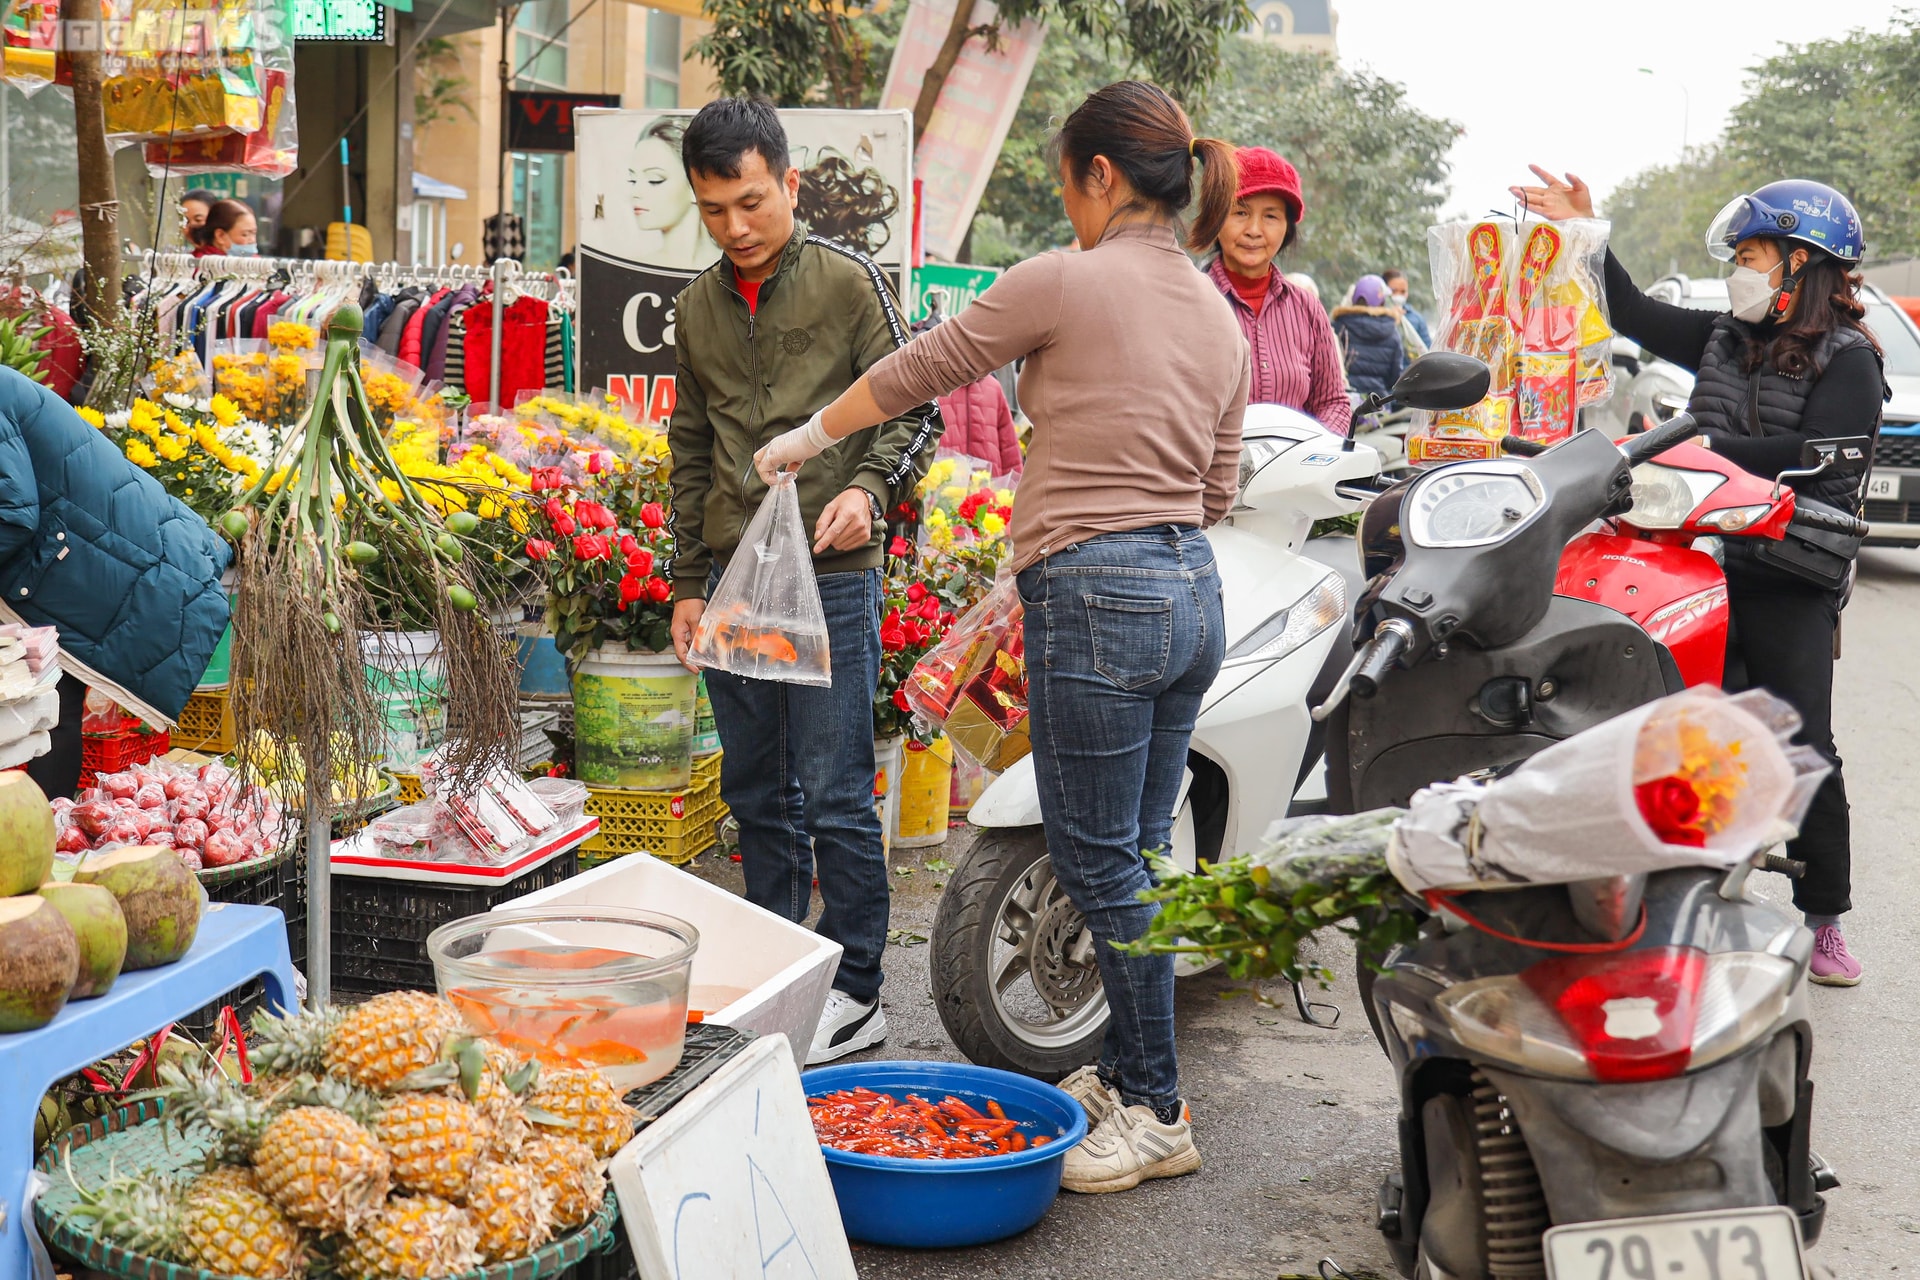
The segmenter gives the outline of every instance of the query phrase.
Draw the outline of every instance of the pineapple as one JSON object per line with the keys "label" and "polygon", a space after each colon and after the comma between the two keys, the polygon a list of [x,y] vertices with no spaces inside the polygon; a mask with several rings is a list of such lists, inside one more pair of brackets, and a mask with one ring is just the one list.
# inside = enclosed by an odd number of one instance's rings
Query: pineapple
{"label": "pineapple", "polygon": [[96,1233],[128,1250],[217,1274],[253,1277],[257,1280],[294,1280],[307,1274],[307,1240],[259,1189],[246,1170],[233,1166],[219,1166],[188,1184],[172,1178],[118,1178],[91,1192],[74,1183],[82,1198],[81,1214],[94,1218]]}
{"label": "pineapple", "polygon": [[303,1235],[262,1192],[248,1169],[223,1165],[193,1181],[185,1190],[178,1225],[180,1244],[177,1256],[186,1264],[215,1274],[252,1277],[256,1280],[294,1280],[307,1274],[307,1247]]}
{"label": "pineapple", "polygon": [[347,1280],[424,1280],[461,1274],[480,1265],[477,1249],[479,1231],[469,1213],[434,1196],[394,1196],[347,1235],[335,1259],[335,1270]]}
{"label": "pineapple", "polygon": [[277,1116],[263,1132],[253,1155],[253,1167],[263,1188],[294,1223],[322,1232],[338,1232],[350,1228],[378,1210],[388,1193],[391,1177],[391,1159],[365,1127],[341,1112],[323,1107],[297,1106]]}
{"label": "pineapple", "polygon": [[600,1160],[611,1157],[634,1135],[634,1114],[603,1075],[589,1069],[553,1069],[544,1071],[524,1102],[527,1118],[540,1133],[571,1138],[586,1144]]}
{"label": "pineapple", "polygon": [[264,1010],[255,1011],[251,1024],[255,1035],[255,1044],[251,1051],[251,1064],[258,1076],[277,1077],[320,1073],[325,1070],[327,1046],[341,1019],[340,1011],[331,1008],[315,1012],[301,1012],[276,1018]]}
{"label": "pineapple", "polygon": [[600,1208],[605,1194],[605,1183],[592,1150],[583,1143],[570,1138],[543,1136],[527,1141],[516,1162],[533,1174],[536,1180],[554,1193],[553,1220],[556,1231],[570,1229],[588,1221]]}
{"label": "pineapple", "polygon": [[474,1169],[464,1205],[480,1230],[479,1249],[484,1262],[495,1263],[525,1257],[546,1241],[551,1234],[554,1191],[543,1185],[528,1168],[486,1161]]}
{"label": "pineapple", "polygon": [[511,1161],[533,1132],[522,1109],[522,1100],[539,1074],[539,1064],[521,1058],[493,1042],[479,1041],[485,1064],[472,1100],[492,1129],[487,1154],[493,1159]]}
{"label": "pineapple", "polygon": [[416,991],[395,991],[378,995],[344,1013],[328,1039],[325,1054],[326,1071],[368,1088],[386,1091],[411,1073],[440,1063],[442,1046],[450,1035],[465,1032],[465,1023],[453,1005],[441,999]]}
{"label": "pineapple", "polygon": [[492,1138],[492,1130],[475,1107],[463,1099],[436,1093],[401,1094],[389,1102],[374,1132],[391,1158],[394,1182],[397,1188],[457,1200],[465,1195],[475,1166]]}
{"label": "pineapple", "polygon": [[192,1074],[171,1063],[160,1068],[161,1095],[164,1099],[166,1120],[183,1132],[196,1125],[213,1131],[212,1153],[217,1160],[234,1163],[249,1161],[257,1142],[276,1112],[275,1096],[244,1092],[221,1073]]}

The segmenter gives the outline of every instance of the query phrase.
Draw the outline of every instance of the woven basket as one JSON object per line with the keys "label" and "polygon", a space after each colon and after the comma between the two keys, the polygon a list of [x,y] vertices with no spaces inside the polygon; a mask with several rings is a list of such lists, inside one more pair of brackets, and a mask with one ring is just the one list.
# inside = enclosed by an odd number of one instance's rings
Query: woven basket
{"label": "woven basket", "polygon": [[[74,1214],[82,1200],[63,1168],[62,1149],[68,1149],[74,1180],[91,1188],[116,1175],[187,1172],[202,1168],[208,1146],[203,1133],[176,1133],[157,1123],[163,1106],[151,1098],[68,1132],[49,1146],[35,1165],[51,1184],[34,1202],[34,1216],[44,1242],[85,1267],[129,1280],[249,1280],[182,1266],[125,1250],[92,1236],[89,1220]],[[467,1271],[449,1280],[549,1280],[612,1244],[618,1218],[618,1205],[610,1189],[600,1211],[591,1221],[560,1236],[527,1258]]]}

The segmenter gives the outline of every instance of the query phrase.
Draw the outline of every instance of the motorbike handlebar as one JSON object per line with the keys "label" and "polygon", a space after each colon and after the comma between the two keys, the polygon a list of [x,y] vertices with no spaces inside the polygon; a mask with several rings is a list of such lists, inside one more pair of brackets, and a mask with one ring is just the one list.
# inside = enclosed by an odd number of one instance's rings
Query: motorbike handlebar
{"label": "motorbike handlebar", "polygon": [[1847,536],[1866,536],[1870,527],[1867,521],[1842,511],[1821,509],[1809,506],[1796,506],[1791,523]]}
{"label": "motorbike handlebar", "polygon": [[1503,453],[1527,457],[1537,456],[1547,451],[1550,446],[1538,441],[1509,435],[1501,438],[1501,448]]}
{"label": "motorbike handlebar", "polygon": [[1770,853],[1763,855],[1759,869],[1784,875],[1793,879],[1798,879],[1805,875],[1808,866],[1805,862]]}
{"label": "motorbike handlebar", "polygon": [[1701,427],[1689,414],[1681,413],[1664,423],[1628,440],[1622,449],[1629,466],[1636,466],[1649,460],[1670,448],[1692,438],[1700,433]]}
{"label": "motorbike handlebar", "polygon": [[1380,682],[1406,652],[1412,639],[1412,629],[1404,620],[1394,619],[1382,624],[1362,651],[1349,679],[1351,691],[1356,697],[1371,698],[1377,693]]}

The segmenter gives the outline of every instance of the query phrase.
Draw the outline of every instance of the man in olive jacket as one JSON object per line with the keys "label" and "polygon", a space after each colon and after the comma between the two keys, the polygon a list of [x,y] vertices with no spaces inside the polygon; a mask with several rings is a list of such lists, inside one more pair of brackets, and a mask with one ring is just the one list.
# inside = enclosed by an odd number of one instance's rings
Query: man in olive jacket
{"label": "man in olive jacket", "polygon": [[[817,930],[844,948],[835,983],[808,1054],[809,1063],[826,1062],[881,1042],[887,1029],[879,998],[890,901],[882,833],[873,802],[872,701],[880,672],[884,514],[913,490],[938,442],[939,417],[931,406],[840,442],[797,479],[803,521],[814,531],[813,560],[830,641],[832,684],[829,688],[746,679],[710,670],[706,682],[723,748],[722,794],[739,825],[748,899],[797,923],[807,919],[816,874],[823,904]],[[683,160],[706,227],[725,254],[676,299],[677,403],[669,434],[673,466],[673,639],[683,661],[713,583],[767,492],[752,466],[755,451],[829,403],[907,337],[884,277],[863,254],[808,234],[794,219],[799,180],[778,115],[764,102],[721,98],[698,112],[683,137]]]}

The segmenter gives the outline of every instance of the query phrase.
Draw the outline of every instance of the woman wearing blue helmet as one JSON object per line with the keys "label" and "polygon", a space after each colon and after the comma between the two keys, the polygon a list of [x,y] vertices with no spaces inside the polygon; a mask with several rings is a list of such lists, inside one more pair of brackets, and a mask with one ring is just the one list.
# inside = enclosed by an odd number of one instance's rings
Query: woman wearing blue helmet
{"label": "woman wearing blue helmet", "polygon": [[[1709,253],[1734,266],[1727,282],[1731,311],[1713,314],[1646,298],[1610,251],[1605,264],[1608,305],[1614,327],[1656,355],[1697,373],[1688,410],[1704,427],[1700,442],[1763,478],[1797,468],[1807,439],[1877,436],[1886,388],[1879,345],[1864,323],[1857,266],[1865,248],[1858,215],[1847,197],[1823,183],[1797,179],[1771,183],[1728,203],[1706,234]],[[1830,760],[1834,769],[1816,795],[1789,854],[1808,865],[1793,894],[1817,938],[1810,977],[1826,985],[1853,986],[1861,979],[1861,965],[1848,953],[1839,918],[1851,908],[1849,814],[1831,722],[1833,667],[1840,595],[1754,560],[1744,543],[1728,542],[1726,564],[1735,635],[1749,685],[1765,687],[1790,702],[1804,718],[1800,737]],[[1591,195],[1584,182],[1532,168],[1545,185],[1512,188],[1529,210],[1551,219],[1594,216]],[[1860,514],[1860,480],[1846,476],[1813,476],[1792,481],[1798,494]]]}

